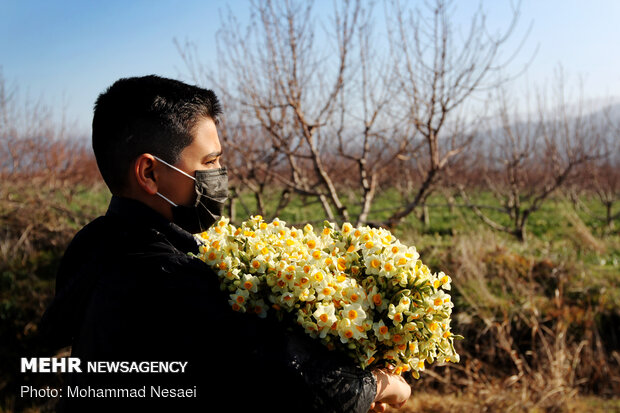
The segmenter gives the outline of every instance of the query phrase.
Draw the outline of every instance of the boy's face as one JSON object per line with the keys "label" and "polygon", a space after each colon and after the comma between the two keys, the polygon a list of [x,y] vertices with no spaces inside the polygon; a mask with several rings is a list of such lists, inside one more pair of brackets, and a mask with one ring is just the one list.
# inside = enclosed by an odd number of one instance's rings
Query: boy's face
{"label": "boy's face", "polygon": [[[220,168],[221,147],[217,130],[215,123],[211,118],[203,118],[197,122],[194,131],[193,142],[182,150],[179,161],[173,165],[191,176],[195,176],[195,171]],[[171,168],[162,165],[160,169],[161,179],[158,184],[158,190],[178,205],[183,205],[190,206],[195,200],[194,181]]]}

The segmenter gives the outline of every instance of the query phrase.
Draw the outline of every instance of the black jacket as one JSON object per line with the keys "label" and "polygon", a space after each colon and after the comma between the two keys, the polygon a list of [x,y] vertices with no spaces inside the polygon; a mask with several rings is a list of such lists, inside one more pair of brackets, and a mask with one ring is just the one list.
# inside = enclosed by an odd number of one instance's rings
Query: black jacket
{"label": "black jacket", "polygon": [[[67,375],[64,385],[82,389],[91,388],[146,389],[146,397],[122,398],[72,398],[64,387],[60,407],[66,411],[127,411],[134,410],[188,411],[353,412],[366,412],[375,396],[376,384],[371,372],[361,370],[302,333],[287,331],[277,322],[231,311],[226,295],[220,291],[216,275],[201,261],[186,254],[197,251],[197,243],[191,235],[143,204],[130,199],[113,197],[106,215],[96,219],[81,230],[69,245],[58,272],[55,298],[41,320],[40,330],[48,341],[57,348],[72,346],[72,356],[80,358],[83,372]],[[107,361],[188,361],[186,373],[85,373],[86,361]],[[195,397],[174,398],[150,397],[151,386],[169,389],[196,389]]]}

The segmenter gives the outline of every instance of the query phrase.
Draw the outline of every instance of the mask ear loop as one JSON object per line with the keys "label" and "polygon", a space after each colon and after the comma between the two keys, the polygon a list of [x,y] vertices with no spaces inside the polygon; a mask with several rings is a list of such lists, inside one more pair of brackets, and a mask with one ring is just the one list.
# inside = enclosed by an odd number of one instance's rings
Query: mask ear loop
{"label": "mask ear loop", "polygon": [[158,191],[156,194],[165,200],[170,204],[175,207],[179,206],[173,202],[169,199],[160,193]]}
{"label": "mask ear loop", "polygon": [[[153,157],[167,166],[179,172],[195,181],[196,181],[196,179],[190,175],[176,167],[168,163],[160,158],[156,156]],[[160,193],[158,191],[156,194],[165,200],[170,204],[175,207],[179,206],[178,205]]]}
{"label": "mask ear loop", "polygon": [[195,181],[197,180],[192,176],[178,168],[170,164],[158,157],[154,155],[153,155],[155,159],[156,159],[169,167],[181,173],[191,179]]}

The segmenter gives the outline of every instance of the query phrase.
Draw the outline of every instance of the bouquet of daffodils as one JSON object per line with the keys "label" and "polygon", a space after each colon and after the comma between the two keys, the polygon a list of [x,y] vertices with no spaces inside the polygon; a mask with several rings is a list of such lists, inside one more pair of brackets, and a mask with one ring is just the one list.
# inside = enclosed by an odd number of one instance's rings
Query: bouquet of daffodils
{"label": "bouquet of daffodils", "polygon": [[421,261],[415,248],[401,243],[388,230],[368,227],[354,227],[347,222],[340,227],[326,221],[319,233],[309,223],[301,229],[289,226],[278,218],[267,224],[260,216],[254,216],[236,228],[226,218],[222,218],[207,231],[196,235],[201,242],[198,257],[212,267],[219,276],[222,288],[230,294],[229,303],[234,311],[255,313],[259,317],[275,316],[297,323],[309,335],[322,341],[329,349],[345,351],[363,368],[392,365],[397,375],[409,370],[416,379],[427,363],[459,362],[459,356],[454,349],[453,340],[460,337],[452,334],[450,326],[452,304],[449,293],[451,278],[443,273],[432,273]]}

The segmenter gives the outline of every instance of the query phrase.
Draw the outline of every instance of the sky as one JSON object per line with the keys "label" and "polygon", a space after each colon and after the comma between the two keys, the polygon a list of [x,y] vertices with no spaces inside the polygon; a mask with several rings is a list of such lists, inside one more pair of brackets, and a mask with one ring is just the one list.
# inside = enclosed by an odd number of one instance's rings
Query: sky
{"label": "sky", "polygon": [[[93,105],[98,95],[118,78],[151,74],[183,79],[188,73],[175,43],[189,41],[195,44],[202,60],[217,63],[215,48],[215,34],[220,25],[220,16],[230,8],[242,22],[249,17],[250,0],[0,0],[0,70],[7,85],[16,87],[20,96],[44,101],[51,106],[57,116],[62,115],[81,134],[89,136]],[[528,61],[527,72],[517,80],[534,86],[548,84],[560,66],[571,84],[582,82],[586,99],[618,102],[620,94],[620,0],[522,0],[520,4],[520,19],[508,50],[517,48],[524,38],[519,55],[513,62],[515,73]],[[482,4],[487,12],[489,26],[500,28],[508,24],[510,7],[516,0],[483,0]],[[453,3],[455,23],[465,24],[480,4],[480,0],[457,0]],[[332,7],[332,0],[316,0],[316,8]],[[403,0],[418,4],[422,0]]]}

